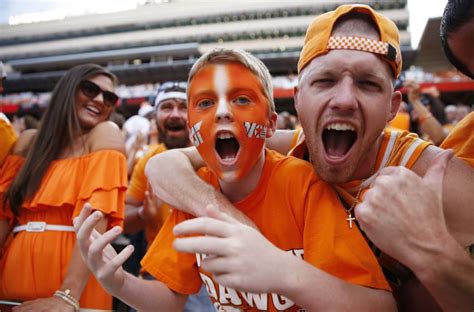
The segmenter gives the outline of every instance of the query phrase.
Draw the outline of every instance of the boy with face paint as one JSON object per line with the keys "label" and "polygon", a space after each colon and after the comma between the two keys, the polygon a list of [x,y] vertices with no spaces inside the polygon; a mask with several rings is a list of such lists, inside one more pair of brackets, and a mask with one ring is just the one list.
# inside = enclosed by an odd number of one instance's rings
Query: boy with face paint
{"label": "boy with face paint", "polygon": [[[298,277],[291,275],[292,263],[305,263],[320,275],[321,284],[316,286],[315,305],[310,308],[339,309],[354,304],[361,308],[394,309],[394,301],[380,268],[360,232],[354,227],[349,227],[343,210],[334,191],[314,174],[311,165],[298,159],[280,155],[265,148],[264,141],[274,133],[276,118],[272,95],[271,77],[262,62],[244,51],[217,49],[202,56],[191,69],[188,87],[188,121],[191,139],[208,166],[199,170],[199,176],[224,194],[258,227],[262,234],[223,215],[218,219],[195,218],[178,210],[173,211],[142,262],[143,268],[155,277],[157,281],[142,281],[124,272],[120,266],[133,251],[128,247],[119,255],[104,249],[121,231],[109,232],[102,236],[91,232],[100,217],[99,212],[87,217],[87,212],[82,214],[76,224],[80,249],[87,263],[100,282],[108,291],[128,304],[140,310],[176,310],[181,307],[187,295],[195,293],[204,284],[216,309],[222,311],[244,310],[249,311],[297,311],[302,308],[280,293],[279,285],[289,278],[297,281]],[[246,270],[254,266],[260,266],[267,271],[260,276],[249,276],[249,286],[242,290],[232,288],[233,281],[227,274],[234,270]],[[235,238],[247,234],[250,229],[249,243],[256,234],[280,249],[248,250],[247,245],[237,244]],[[175,239],[183,234],[194,234],[185,229],[194,223],[202,236]],[[274,288],[269,291],[258,286],[261,278],[269,279]],[[195,246],[209,250],[210,256],[193,252]],[[268,266],[269,260],[274,258],[282,261]],[[347,297],[350,293],[361,299]],[[176,251],[174,247],[181,248],[183,252]]]}
{"label": "boy with face paint", "polygon": [[249,173],[255,166],[262,167],[263,161],[263,148],[266,137],[273,134],[276,113],[268,108],[267,100],[262,92],[254,87],[260,84],[255,76],[238,63],[230,63],[228,64],[210,64],[200,70],[191,77],[192,82],[190,91],[191,99],[191,106],[189,112],[189,122],[192,133],[191,139],[208,166],[219,178],[221,186],[234,183],[247,177]]}

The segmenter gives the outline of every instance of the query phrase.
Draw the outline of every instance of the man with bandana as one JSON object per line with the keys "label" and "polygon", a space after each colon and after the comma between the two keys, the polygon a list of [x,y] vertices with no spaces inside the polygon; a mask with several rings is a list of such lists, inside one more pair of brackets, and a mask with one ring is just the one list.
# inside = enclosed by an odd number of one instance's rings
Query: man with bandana
{"label": "man with bandana", "polygon": [[[474,194],[468,188],[474,184],[474,171],[457,157],[450,158],[450,154],[417,138],[414,134],[383,129],[395,115],[401,101],[401,94],[393,89],[393,82],[402,69],[398,29],[392,21],[364,5],[343,5],[335,10],[316,17],[309,26],[298,65],[299,78],[295,93],[295,106],[304,131],[282,131],[267,141],[269,146],[283,153],[291,150],[292,155],[308,160],[322,179],[333,184],[345,206],[348,221],[357,219],[358,225],[375,245],[371,244],[397,296],[400,308],[436,309],[438,304],[445,308],[472,308],[473,279],[462,272],[472,272],[473,263],[464,249],[474,243],[474,215],[471,208]],[[168,154],[163,154],[149,161],[146,172],[154,192],[165,201],[196,216],[205,216],[211,213],[206,207],[209,203],[243,222],[250,222],[223,197],[192,175],[193,168],[203,164],[196,151],[186,149]],[[400,181],[385,183],[393,170],[404,170],[416,176],[417,186],[408,190],[420,192],[419,201],[414,203],[411,196],[413,209],[395,209],[407,205],[402,203],[404,187],[399,189]],[[186,186],[177,194],[175,187],[186,176]],[[154,170],[156,165],[167,167],[162,173]],[[164,176],[171,176],[165,183],[158,181]],[[241,274],[235,273],[234,279],[244,280]],[[299,302],[295,297],[306,294],[302,290],[292,298]],[[383,169],[390,166],[402,166],[397,169]],[[303,277],[310,278],[312,273],[308,272]],[[436,192],[431,186],[437,182]],[[435,261],[439,256],[445,261]],[[422,184],[420,176],[427,180]],[[440,244],[447,250],[439,250]],[[366,195],[364,202],[358,205]]]}
{"label": "man with bandana", "polygon": [[[133,250],[129,247],[117,256],[107,245],[121,232],[114,229],[101,236],[93,229],[101,214],[84,212],[75,223],[80,250],[88,265],[108,291],[135,308],[146,310],[179,310],[188,294],[195,293],[203,283],[217,311],[300,311],[300,306],[286,297],[289,288],[280,289],[279,279],[290,279],[297,283],[300,277],[292,274],[294,266],[310,267],[318,276],[318,282],[311,286],[314,293],[312,302],[303,302],[302,308],[313,310],[375,309],[380,310],[395,310],[394,300],[375,258],[358,229],[349,222],[336,194],[328,184],[320,180],[307,162],[265,149],[265,139],[274,135],[276,116],[272,94],[271,76],[261,61],[241,50],[216,49],[205,54],[194,64],[189,76],[188,103],[188,121],[192,140],[207,166],[198,171],[199,177],[228,197],[246,217],[252,220],[262,233],[248,227],[241,233],[240,224],[224,219],[198,218],[174,209],[141,263],[158,281],[143,281],[123,272],[120,266]],[[278,266],[269,266],[258,274],[249,274],[248,278],[255,287],[234,288],[232,279],[226,278],[233,270],[256,272],[255,268],[275,257],[281,260]],[[254,250],[254,236],[265,244],[271,243],[278,247],[262,253]],[[273,277],[272,289],[263,290],[259,285],[261,278]],[[182,242],[190,248],[180,253],[174,249],[183,247]],[[185,230],[190,224],[197,232]],[[206,235],[189,237],[192,233],[201,233]],[[193,249],[197,247],[206,249],[196,253]],[[254,257],[246,257],[249,253],[255,252]],[[174,239],[182,234],[185,238]]]}
{"label": "man with bandana", "polygon": [[151,157],[170,149],[187,147],[190,146],[189,133],[186,125],[187,119],[186,82],[174,82],[170,81],[162,84],[159,89],[155,101],[155,119],[158,130],[160,144],[152,146],[142,159],[135,165],[126,196],[126,206],[125,231],[131,233],[136,232],[145,228],[146,233],[147,242],[150,246],[164,221],[169,214],[170,207],[165,204],[161,205],[161,203],[148,192],[148,182],[144,172],[145,165]]}
{"label": "man with bandana", "polygon": [[[126,195],[126,210],[124,224],[124,231],[127,233],[134,233],[144,229],[147,245],[150,246],[161,228],[164,222],[170,214],[172,208],[158,199],[152,193],[148,192],[148,182],[144,173],[144,169],[148,160],[155,155],[170,149],[179,148],[190,146],[189,135],[187,127],[187,113],[186,82],[169,81],[161,84],[154,102],[155,116],[155,120],[158,130],[159,140],[160,144],[151,146],[149,151],[139,161],[135,166],[133,172]],[[194,311],[198,309],[203,312],[212,311],[212,305],[205,292],[205,287],[197,294],[189,297],[185,306],[184,311]],[[145,278],[152,278],[147,272],[141,272]]]}

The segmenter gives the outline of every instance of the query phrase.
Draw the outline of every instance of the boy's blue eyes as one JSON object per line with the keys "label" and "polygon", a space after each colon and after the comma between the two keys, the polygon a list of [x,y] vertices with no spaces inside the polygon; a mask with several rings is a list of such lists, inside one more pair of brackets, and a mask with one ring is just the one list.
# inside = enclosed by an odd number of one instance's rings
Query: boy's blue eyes
{"label": "boy's blue eyes", "polygon": [[248,97],[241,96],[239,97],[238,97],[233,101],[238,104],[243,105],[250,103],[250,99],[246,98]]}
{"label": "boy's blue eyes", "polygon": [[[238,105],[246,105],[252,102],[251,101],[248,97],[243,96],[239,96],[232,100],[231,102]],[[200,108],[207,108],[213,105],[214,105],[215,101],[214,100],[206,99],[207,100],[202,100],[196,105]]]}
{"label": "boy's blue eyes", "polygon": [[198,103],[198,107],[202,108],[206,108],[211,106],[214,103],[210,100],[203,100]]}

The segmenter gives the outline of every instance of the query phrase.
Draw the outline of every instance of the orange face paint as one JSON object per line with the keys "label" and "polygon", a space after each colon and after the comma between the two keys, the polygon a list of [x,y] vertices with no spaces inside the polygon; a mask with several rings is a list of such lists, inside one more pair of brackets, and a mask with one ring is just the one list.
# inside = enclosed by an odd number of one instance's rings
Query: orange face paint
{"label": "orange face paint", "polygon": [[220,179],[227,181],[238,180],[246,176],[255,164],[263,149],[269,123],[268,103],[259,81],[251,71],[241,64],[237,63],[228,63],[224,64],[209,64],[199,70],[191,81],[188,87],[189,96],[188,111],[188,120],[190,127],[191,138],[209,168],[215,172]]}

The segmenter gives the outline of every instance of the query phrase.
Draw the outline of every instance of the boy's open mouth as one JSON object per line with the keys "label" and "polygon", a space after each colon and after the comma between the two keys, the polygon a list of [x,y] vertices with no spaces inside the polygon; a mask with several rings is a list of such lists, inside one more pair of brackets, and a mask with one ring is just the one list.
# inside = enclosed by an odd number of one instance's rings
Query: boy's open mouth
{"label": "boy's open mouth", "polygon": [[332,123],[327,125],[322,134],[322,139],[326,153],[329,158],[336,159],[343,158],[348,153],[355,142],[357,138],[357,133],[355,129],[352,125],[345,123]]}
{"label": "boy's open mouth", "polygon": [[233,162],[236,158],[238,154],[240,147],[239,143],[232,133],[225,131],[227,132],[222,132],[218,133],[215,143],[215,149],[221,160],[225,163],[229,163]]}

